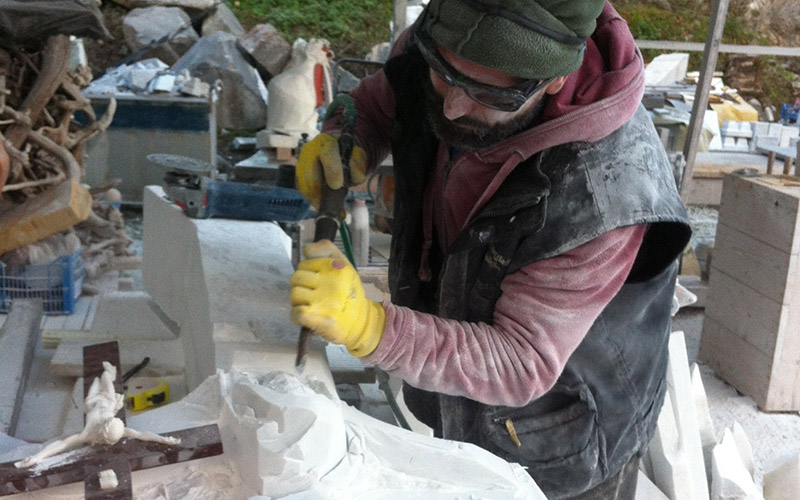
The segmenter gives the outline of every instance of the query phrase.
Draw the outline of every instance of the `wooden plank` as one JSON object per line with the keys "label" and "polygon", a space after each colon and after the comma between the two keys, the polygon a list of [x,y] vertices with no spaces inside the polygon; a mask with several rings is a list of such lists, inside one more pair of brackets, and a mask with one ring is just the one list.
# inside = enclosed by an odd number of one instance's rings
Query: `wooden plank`
{"label": "wooden plank", "polygon": [[705,310],[706,319],[712,318],[733,335],[737,336],[761,352],[772,356],[775,350],[778,334],[788,323],[788,308],[762,295],[732,278],[722,271],[712,266],[710,277],[710,298]]}
{"label": "wooden plank", "polygon": [[46,237],[69,228],[78,223],[87,219],[91,211],[92,198],[88,190],[73,181],[67,180],[40,194],[30,198],[25,202],[0,216],[0,254],[38,241]]}
{"label": "wooden plank", "polygon": [[767,396],[772,375],[772,357],[764,353],[724,327],[707,315],[704,319],[698,359],[712,367],[718,376],[746,395],[754,399],[758,406],[764,410],[767,400]]}
{"label": "wooden plank", "polygon": [[795,285],[799,255],[789,253],[766,244],[747,234],[719,222],[715,239],[712,266],[774,301],[780,304],[791,303]]}
{"label": "wooden plank", "polygon": [[[131,469],[130,464],[124,460],[115,460],[103,465],[96,464],[85,466],[85,500],[133,500],[132,492]],[[114,488],[105,490],[101,488],[99,479],[100,473],[107,470],[113,470],[119,484]]]}
{"label": "wooden plank", "polygon": [[797,253],[800,248],[800,236],[798,212],[800,208],[800,188],[783,186],[775,184],[781,180],[773,176],[761,176],[746,178],[728,174],[724,179],[722,198],[719,219],[719,223],[734,228],[752,237],[787,253]]}
{"label": "wooden plank", "polygon": [[[754,45],[720,44],[719,49],[720,53],[742,54],[754,56],[763,55],[792,57],[800,57],[800,47],[764,46]],[[649,49],[662,50],[674,52],[701,52],[705,50],[705,43],[701,42],[688,42],[657,40],[635,40],[636,45],[641,49]]]}
{"label": "wooden plank", "polygon": [[39,332],[43,310],[43,305],[41,299],[14,299],[12,303],[11,310],[0,332],[0,365],[3,371],[0,381],[0,432],[11,436],[15,435],[21,406]]}
{"label": "wooden plank", "polygon": [[147,469],[167,464],[176,463],[219,455],[224,452],[218,427],[215,423],[205,426],[161,434],[181,439],[180,445],[169,445],[132,439],[124,439],[112,446],[99,446],[86,447],[64,455],[49,468],[40,466],[24,469],[18,469],[10,462],[0,464],[0,496],[33,491],[45,488],[83,481],[85,467],[93,465],[102,467],[112,459],[121,458],[127,460],[132,471]]}

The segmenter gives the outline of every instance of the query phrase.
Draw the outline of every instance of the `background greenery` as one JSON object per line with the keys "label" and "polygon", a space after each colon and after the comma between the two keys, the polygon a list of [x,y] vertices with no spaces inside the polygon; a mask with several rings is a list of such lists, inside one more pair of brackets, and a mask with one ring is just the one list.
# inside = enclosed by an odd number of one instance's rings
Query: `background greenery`
{"label": "background greenery", "polygon": [[[258,23],[271,23],[292,43],[298,36],[307,39],[314,37],[328,38],[336,57],[364,57],[374,45],[389,40],[389,28],[392,12],[392,0],[227,0],[229,5],[247,29]],[[707,34],[713,0],[616,0],[611,2],[628,22],[634,37],[642,39],[704,42]],[[800,9],[792,10],[792,3],[800,3],[795,0],[761,0],[756,2],[761,8],[757,11],[752,9],[753,0],[731,0],[722,43],[735,44],[784,45],[791,46],[796,41],[782,37],[778,25]],[[800,66],[798,58],[759,57],[755,61],[762,89],[755,96],[767,104],[778,105],[782,102],[791,102],[799,92],[792,85]],[[689,70],[699,70],[702,53],[692,53]],[[723,72],[726,68],[729,57],[721,53],[717,69]],[[643,53],[647,61],[663,52],[648,49]],[[798,33],[797,24],[789,22],[786,28],[790,37],[794,25],[794,32]]]}

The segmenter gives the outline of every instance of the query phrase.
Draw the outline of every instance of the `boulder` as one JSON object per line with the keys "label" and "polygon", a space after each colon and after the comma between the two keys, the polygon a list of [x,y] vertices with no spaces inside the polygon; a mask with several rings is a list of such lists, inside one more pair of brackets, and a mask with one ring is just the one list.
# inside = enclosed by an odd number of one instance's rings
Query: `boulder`
{"label": "boulder", "polygon": [[146,57],[157,58],[168,64],[174,64],[182,55],[186,53],[199,38],[197,32],[192,28],[190,16],[181,9],[176,7],[148,7],[133,9],[124,17],[122,26],[125,42],[132,52],[136,52],[148,46],[152,43],[167,38],[171,38],[147,52]]}
{"label": "boulder", "polygon": [[209,36],[219,31],[229,33],[235,36],[240,37],[244,35],[245,31],[235,15],[224,3],[219,3],[214,11],[203,21],[201,30],[202,36]]}
{"label": "boulder", "polygon": [[284,68],[291,57],[292,47],[280,33],[271,24],[259,24],[249,31],[242,39],[240,43],[242,48],[246,50],[253,58],[257,64],[261,66],[270,76],[274,76],[280,73]]}
{"label": "boulder", "polygon": [[229,33],[219,32],[201,39],[171,68],[176,72],[187,70],[194,76],[211,85],[220,79],[222,87],[219,97],[217,123],[220,128],[237,129],[259,129],[265,127],[267,114],[265,98],[266,89],[262,80],[254,68],[247,63],[237,48],[237,38]]}

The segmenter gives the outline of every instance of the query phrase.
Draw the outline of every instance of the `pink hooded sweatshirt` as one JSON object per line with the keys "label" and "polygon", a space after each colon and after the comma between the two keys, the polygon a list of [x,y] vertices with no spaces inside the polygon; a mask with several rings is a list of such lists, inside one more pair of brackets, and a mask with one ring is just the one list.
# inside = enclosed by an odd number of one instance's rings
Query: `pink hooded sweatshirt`
{"label": "pink hooded sweatshirt", "polygon": [[[547,392],[557,380],[568,359],[586,335],[594,321],[623,285],[648,227],[643,225],[614,229],[562,255],[535,262],[505,277],[501,285],[502,294],[496,304],[492,324],[461,322],[419,312],[384,302],[387,324],[379,347],[362,361],[377,366],[419,388],[444,394],[463,396],[491,405],[522,406]],[[644,86],[643,61],[625,22],[607,2],[589,41],[581,69],[570,75],[559,93],[548,98],[541,123],[484,151],[463,153],[452,161],[448,176],[443,175],[450,160],[447,145],[440,142],[436,169],[427,187],[425,212],[428,238],[435,226],[443,249],[453,241],[516,166],[538,152],[565,143],[577,141],[593,142],[603,138],[630,120],[640,103]],[[356,143],[365,149],[373,169],[390,151],[389,136],[394,110],[393,93],[382,71],[365,79],[352,94],[357,110]],[[394,50],[404,42],[403,35]]]}

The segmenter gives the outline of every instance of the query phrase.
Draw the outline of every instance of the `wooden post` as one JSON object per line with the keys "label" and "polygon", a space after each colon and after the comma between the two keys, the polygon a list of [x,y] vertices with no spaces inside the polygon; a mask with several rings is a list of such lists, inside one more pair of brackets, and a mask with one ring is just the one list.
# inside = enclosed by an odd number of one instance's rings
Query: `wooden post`
{"label": "wooden post", "polygon": [[686,201],[692,179],[695,160],[700,137],[702,131],[705,111],[708,105],[711,83],[716,65],[726,17],[729,5],[729,0],[714,0],[707,38],[703,57],[701,70],[692,110],[692,116],[687,133],[687,140],[684,150],[684,154],[687,163],[682,180],[680,192],[685,203]]}

